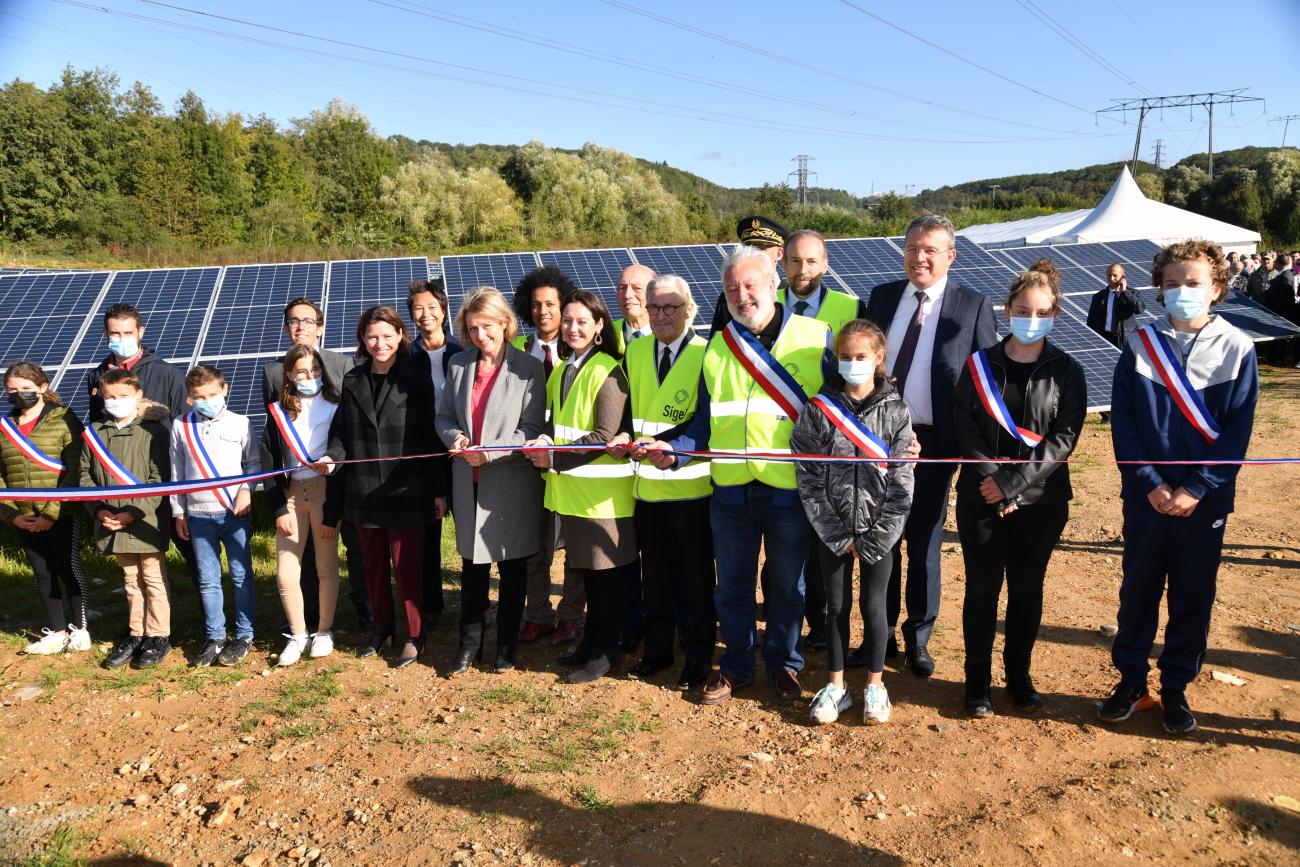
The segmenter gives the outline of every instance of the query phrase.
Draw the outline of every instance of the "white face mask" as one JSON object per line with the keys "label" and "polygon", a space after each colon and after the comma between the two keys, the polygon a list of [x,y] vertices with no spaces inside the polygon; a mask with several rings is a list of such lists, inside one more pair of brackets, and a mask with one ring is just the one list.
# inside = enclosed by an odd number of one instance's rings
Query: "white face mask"
{"label": "white face mask", "polygon": [[105,398],[104,403],[105,412],[115,420],[126,420],[131,418],[136,414],[138,407],[138,398],[134,396],[123,398]]}
{"label": "white face mask", "polygon": [[869,358],[859,360],[839,360],[838,369],[840,374],[849,385],[861,385],[871,381],[874,376],[875,362]]}

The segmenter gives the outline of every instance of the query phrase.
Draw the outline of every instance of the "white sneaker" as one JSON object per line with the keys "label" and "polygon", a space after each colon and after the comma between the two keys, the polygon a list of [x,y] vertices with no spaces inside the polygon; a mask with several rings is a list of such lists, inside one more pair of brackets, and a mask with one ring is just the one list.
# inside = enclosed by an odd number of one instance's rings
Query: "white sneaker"
{"label": "white sneaker", "polygon": [[333,653],[334,647],[331,631],[315,633],[310,639],[309,646],[309,655],[313,658],[320,658],[328,656]]}
{"label": "white sneaker", "polygon": [[91,650],[92,646],[91,638],[87,629],[70,628],[68,643],[66,649],[67,652],[83,652]]}
{"label": "white sneaker", "polygon": [[35,655],[51,655],[63,652],[69,643],[69,634],[65,631],[53,632],[47,628],[42,628],[42,638],[27,645],[24,650],[25,653]]}
{"label": "white sneaker", "polygon": [[832,684],[826,684],[814,697],[810,705],[810,713],[812,721],[817,724],[825,724],[832,723],[838,720],[840,714],[848,710],[851,706],[851,695],[846,688],[836,686]]}
{"label": "white sneaker", "polygon": [[868,725],[879,725],[889,722],[892,710],[892,706],[886,689],[882,686],[871,684],[864,691],[864,723]]}
{"label": "white sneaker", "polygon": [[298,662],[307,646],[309,638],[305,635],[299,636],[285,635],[288,641],[278,658],[277,665],[282,667],[292,665]]}

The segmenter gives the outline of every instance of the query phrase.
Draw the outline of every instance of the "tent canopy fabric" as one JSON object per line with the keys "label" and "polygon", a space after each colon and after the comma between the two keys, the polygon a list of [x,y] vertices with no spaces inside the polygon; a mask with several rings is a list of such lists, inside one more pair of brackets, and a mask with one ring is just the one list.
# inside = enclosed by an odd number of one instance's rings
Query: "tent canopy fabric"
{"label": "tent canopy fabric", "polygon": [[[1094,209],[1006,223],[969,227],[961,232],[970,239],[989,247],[1027,246],[1037,244],[1068,244],[1147,239],[1161,245],[1193,238],[1201,238],[1220,244],[1226,251],[1253,252],[1262,239],[1258,232],[1207,217],[1146,198],[1126,166],[1123,166],[1112,188]],[[1055,218],[1061,222],[1053,229],[1049,221]],[[981,236],[990,238],[988,242],[979,240]]]}

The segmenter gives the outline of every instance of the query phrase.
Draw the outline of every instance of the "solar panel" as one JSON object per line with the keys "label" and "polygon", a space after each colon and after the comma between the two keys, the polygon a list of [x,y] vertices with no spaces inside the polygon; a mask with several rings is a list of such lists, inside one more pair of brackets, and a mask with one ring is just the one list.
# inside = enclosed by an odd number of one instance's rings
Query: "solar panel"
{"label": "solar panel", "polygon": [[1225,300],[1213,308],[1213,312],[1221,315],[1232,324],[1246,332],[1257,342],[1295,337],[1300,334],[1300,329],[1288,321],[1252,299],[1238,292],[1232,291]]}
{"label": "solar panel", "polygon": [[888,278],[883,275],[839,274],[835,275],[846,288],[865,302],[869,299],[874,287],[884,282],[888,282]]}
{"label": "solar panel", "polygon": [[1100,275],[1104,276],[1110,265],[1125,258],[1101,244],[1078,244],[1061,246],[1057,248],[1059,255],[1063,257],[1070,263],[1095,271]]}
{"label": "solar panel", "polygon": [[[97,363],[69,368],[56,383],[56,389],[66,407],[70,409],[78,419],[84,423],[87,419],[89,404],[89,396],[87,390],[87,382]],[[171,366],[184,373],[189,371],[188,359],[183,362],[170,362]]]}
{"label": "solar panel", "polygon": [[716,244],[675,246],[652,248],[633,248],[631,252],[637,262],[647,265],[658,274],[674,274],[683,278],[690,286],[699,310],[697,324],[701,322],[706,326],[711,321],[722,290],[720,268],[723,257],[722,249]]}
{"label": "solar panel", "polygon": [[70,349],[82,332],[110,276],[108,272],[93,272],[33,274],[0,277],[0,363],[6,364],[24,358],[38,363],[52,376],[56,371],[52,369],[64,364]]}
{"label": "solar panel", "polygon": [[1141,265],[1148,269],[1152,263],[1153,258],[1160,248],[1157,244],[1149,240],[1142,239],[1116,242],[1107,242],[1104,246],[1108,248],[1118,256],[1126,261]]}
{"label": "solar panel", "polygon": [[216,359],[202,359],[203,363],[216,367],[221,371],[229,387],[227,406],[233,411],[249,418],[253,437],[259,438],[266,421],[266,410],[262,400],[262,388],[263,370],[268,363],[281,360],[284,353],[277,353],[251,357]]}
{"label": "solar panel", "polygon": [[863,239],[828,239],[826,243],[829,267],[837,274],[871,274],[886,275],[886,279],[875,281],[884,283],[888,279],[900,279],[903,275],[902,253],[900,249],[883,237]]}
{"label": "solar panel", "polygon": [[355,348],[356,323],[361,313],[376,305],[391,305],[405,318],[406,302],[411,281],[428,279],[428,260],[424,257],[337,261],[330,263],[328,289],[325,302],[326,322],[323,344],[326,349],[350,351]]}
{"label": "solar panel", "polygon": [[1006,264],[965,236],[957,235],[956,240],[957,257],[950,268],[953,270],[1004,268]]}
{"label": "solar panel", "polygon": [[529,252],[474,255],[443,256],[441,260],[442,274],[453,315],[458,309],[460,301],[471,290],[480,286],[492,286],[498,289],[508,298],[512,297],[514,288],[525,275],[540,266],[537,254]]}
{"label": "solar panel", "polygon": [[23,274],[25,269],[20,267],[0,267],[0,277],[7,276],[14,276]]}
{"label": "solar panel", "polygon": [[319,305],[323,302],[326,262],[301,263],[236,266],[226,267],[211,319],[203,336],[199,353],[203,357],[277,351],[287,343],[282,326],[283,305],[294,298],[305,297]]}
{"label": "solar panel", "polygon": [[995,268],[968,269],[961,271],[954,269],[950,272],[950,279],[955,280],[965,288],[978,292],[998,306],[1005,302],[1011,285],[1016,276],[1005,267]]}
{"label": "solar panel", "polygon": [[[144,344],[166,360],[183,359],[187,364],[194,354],[222,268],[217,267],[158,269],[116,272],[99,310],[94,311],[97,315],[114,303],[130,303],[140,311],[145,332]],[[86,335],[78,347],[72,361],[76,364],[98,362],[107,352],[107,344],[101,330],[96,328]]]}
{"label": "solar panel", "polygon": [[628,250],[624,248],[569,251],[545,251],[538,254],[543,266],[557,267],[568,276],[578,288],[595,292],[605,304],[612,316],[618,319],[619,313],[614,290],[623,270],[634,263]]}

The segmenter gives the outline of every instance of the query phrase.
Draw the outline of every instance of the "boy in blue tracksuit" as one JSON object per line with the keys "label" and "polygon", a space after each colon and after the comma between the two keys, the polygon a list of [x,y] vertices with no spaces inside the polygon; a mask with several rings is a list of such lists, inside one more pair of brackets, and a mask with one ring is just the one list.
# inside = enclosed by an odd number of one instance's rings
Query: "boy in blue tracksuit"
{"label": "boy in blue tracksuit", "polygon": [[[1257,359],[1251,338],[1211,310],[1227,294],[1228,270],[1221,248],[1207,241],[1189,241],[1164,247],[1156,257],[1152,282],[1163,291],[1168,317],[1128,336],[1114,375],[1111,416],[1114,449],[1117,461],[1242,460],[1247,452],[1259,390]],[[1111,657],[1122,681],[1098,713],[1102,721],[1119,722],[1153,703],[1147,690],[1148,658],[1156,635],[1161,599],[1167,584],[1169,613],[1163,651],[1158,659],[1165,730],[1175,734],[1192,731],[1197,725],[1185,699],[1185,687],[1198,675],[1206,648],[1227,517],[1233,510],[1238,465],[1121,464],[1125,548],[1117,630]]]}

